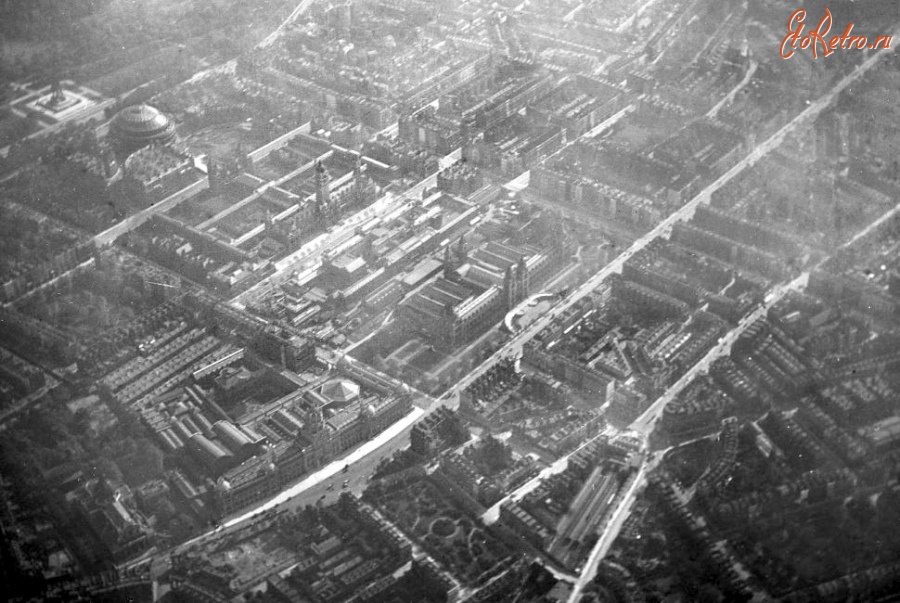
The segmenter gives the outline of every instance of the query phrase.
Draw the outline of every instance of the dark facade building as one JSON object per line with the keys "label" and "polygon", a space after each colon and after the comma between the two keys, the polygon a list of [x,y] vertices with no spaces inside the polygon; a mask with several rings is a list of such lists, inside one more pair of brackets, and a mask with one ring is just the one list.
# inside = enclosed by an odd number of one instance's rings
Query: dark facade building
{"label": "dark facade building", "polygon": [[416,424],[410,433],[410,448],[415,452],[424,456],[429,456],[450,445],[463,443],[466,437],[465,429],[456,413],[446,407],[441,406],[434,412],[428,415]]}

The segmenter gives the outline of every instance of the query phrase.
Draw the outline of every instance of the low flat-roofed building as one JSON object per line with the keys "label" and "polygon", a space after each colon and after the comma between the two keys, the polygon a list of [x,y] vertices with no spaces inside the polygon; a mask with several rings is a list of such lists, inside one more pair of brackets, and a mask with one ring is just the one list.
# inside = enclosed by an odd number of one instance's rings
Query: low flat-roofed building
{"label": "low flat-roofed building", "polygon": [[407,290],[411,290],[429,278],[437,274],[442,269],[442,262],[435,258],[427,258],[417,264],[401,281],[403,285]]}

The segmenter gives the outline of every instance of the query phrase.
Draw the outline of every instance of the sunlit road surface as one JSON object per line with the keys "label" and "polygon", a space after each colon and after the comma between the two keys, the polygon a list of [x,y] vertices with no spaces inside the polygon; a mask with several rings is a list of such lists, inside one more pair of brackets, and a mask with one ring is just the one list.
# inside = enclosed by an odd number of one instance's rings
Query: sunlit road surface
{"label": "sunlit road surface", "polygon": [[[692,212],[701,203],[708,203],[711,195],[743,170],[751,166],[781,143],[786,135],[814,119],[833,102],[837,95],[857,80],[876,64],[891,49],[870,55],[853,73],[843,78],[830,92],[814,102],[768,139],[759,145],[746,157],[694,198],[683,208],[670,217],[617,258],[616,262],[647,245],[646,237],[654,238],[664,232],[668,235],[676,220],[683,219],[685,210]],[[789,283],[779,286],[767,296],[767,302],[742,320],[737,327],[728,333],[700,362],[696,364],[632,424],[631,428],[648,435],[667,405],[701,371],[705,372],[714,360],[730,351],[731,345],[745,330],[788,292],[805,286],[809,275],[807,271]],[[583,589],[593,579],[599,564],[618,534],[630,510],[629,496],[633,499],[634,494],[646,479],[646,473],[642,470],[627,496],[619,506],[584,567],[569,598],[569,603],[578,603]],[[898,211],[895,207],[851,240],[850,244]]]}
{"label": "sunlit road surface", "polygon": [[[740,321],[737,327],[724,336],[708,353],[671,387],[631,425],[630,429],[646,435],[650,434],[665,408],[676,396],[700,374],[707,372],[715,360],[730,353],[731,346],[747,328],[761,318],[790,291],[799,291],[807,286],[809,275],[819,266],[825,262],[827,257],[815,267],[805,272],[787,284],[778,285],[767,297],[766,303]],[[593,577],[596,572],[596,568],[610,548],[628,515],[639,486],[643,486],[651,469],[645,464],[601,538],[591,555],[584,571],[579,578],[576,592],[581,590]],[[847,248],[876,229],[900,211],[900,203],[873,222],[840,248]],[[574,594],[569,603],[575,603],[577,599]],[[658,455],[657,461],[661,460],[662,455]]]}
{"label": "sunlit road surface", "polygon": [[[184,551],[215,538],[228,529],[236,527],[258,515],[282,506],[301,494],[333,478],[346,479],[347,475],[343,473],[344,467],[350,466],[391,442],[402,434],[408,434],[409,430],[426,412],[420,408],[414,406],[411,412],[390,426],[374,438],[364,443],[347,455],[332,462],[311,474],[296,484],[238,516],[228,519],[219,527],[178,545],[164,554],[169,555],[179,551]],[[146,558],[130,561],[126,565],[132,567],[146,561]],[[339,489],[335,495],[339,494]]]}
{"label": "sunlit road surface", "polygon": [[[636,107],[634,103],[632,103],[623,108],[587,132],[582,136],[585,138],[593,138],[608,129],[614,125],[628,114],[634,111]],[[578,140],[577,138],[571,141],[566,147]]]}
{"label": "sunlit road surface", "polygon": [[617,505],[603,533],[595,546],[592,550],[576,583],[569,600],[570,603],[577,603],[581,591],[585,585],[593,579],[599,562],[603,559],[617,536],[629,514],[639,489],[643,487],[648,471],[647,465],[641,465],[636,477],[630,484],[626,493],[618,498]]}
{"label": "sunlit road surface", "polygon": [[411,412],[374,438],[366,442],[347,456],[330,463],[321,469],[311,474],[299,483],[280,493],[269,501],[250,511],[225,523],[224,527],[230,527],[248,520],[255,515],[268,511],[281,505],[300,493],[340,473],[344,467],[361,459],[394,438],[416,422],[425,412],[421,408],[414,407]]}
{"label": "sunlit road surface", "polygon": [[[712,194],[745,169],[753,165],[782,142],[785,136],[807,121],[815,118],[845,89],[877,63],[886,51],[879,51],[868,58],[851,74],[842,79],[830,92],[810,105],[771,137],[757,146],[742,160],[652,230],[637,240],[625,251],[530,326],[510,339],[503,347],[468,374],[440,399],[452,407],[458,406],[458,394],[495,365],[501,359],[521,356],[522,346],[566,311],[594,290],[613,273],[620,273],[625,262],[659,236],[669,236],[675,223],[691,218],[697,206],[708,203]],[[582,572],[569,600],[577,601],[584,586],[592,579],[600,560],[616,536],[630,509],[629,498],[633,498],[646,476],[643,467],[627,494],[622,499]],[[279,503],[283,503],[300,492],[334,476],[350,461],[349,457],[335,462],[278,496]],[[376,438],[371,446],[364,445],[352,453],[354,459],[361,458],[410,428],[406,424],[395,432],[393,426]],[[312,4],[312,0],[304,0],[275,32],[260,44],[261,48],[271,44],[285,27]],[[226,525],[233,528],[255,515],[275,506],[270,501],[230,521]],[[637,421],[635,427],[640,428],[642,420],[646,421],[645,429],[651,429],[655,420],[647,420],[660,414],[666,403],[656,402],[656,415],[649,411]],[[176,547],[181,550],[208,539],[224,528],[219,528]],[[424,412],[416,408],[410,416],[417,418]],[[398,197],[405,201],[409,199],[408,192]],[[674,387],[687,385],[680,380]]]}
{"label": "sunlit road surface", "polygon": [[810,105],[773,135],[755,147],[750,153],[683,206],[671,214],[650,231],[636,240],[631,246],[599,271],[564,300],[552,308],[541,318],[515,336],[496,352],[454,386],[446,397],[455,397],[502,358],[520,356],[523,345],[595,289],[611,275],[621,273],[624,263],[658,237],[670,235],[674,224],[691,219],[697,206],[709,204],[712,195],[744,170],[752,166],[783,142],[784,138],[803,124],[815,119],[844,89],[860,77],[877,62],[884,52],[880,52],[870,57],[853,72],[836,85],[830,92]]}
{"label": "sunlit road surface", "polygon": [[841,246],[843,248],[847,248],[851,246],[861,239],[867,236],[882,225],[900,212],[900,202],[895,207],[881,216],[880,218],[858,233],[850,240]]}
{"label": "sunlit road surface", "polygon": [[487,510],[481,517],[487,525],[495,523],[499,518],[500,507],[507,502],[511,500],[518,501],[533,490],[543,481],[552,475],[562,473],[568,465],[568,459],[602,436],[614,435],[612,429],[608,429],[603,432],[591,438],[580,445],[576,449],[561,457],[545,468],[537,475],[511,493],[505,496],[499,501]]}
{"label": "sunlit road surface", "polygon": [[723,336],[713,348],[698,362],[694,365],[635,421],[631,424],[630,429],[648,436],[653,431],[656,421],[661,417],[666,406],[673,400],[699,375],[707,372],[712,363],[719,358],[729,354],[733,343],[753,324],[765,316],[770,308],[777,304],[789,291],[799,291],[807,285],[809,276],[811,271],[806,271],[788,283],[776,286],[767,296],[767,301],[742,319],[736,327]]}
{"label": "sunlit road surface", "polygon": [[747,72],[742,80],[723,98],[714,106],[709,111],[706,115],[707,118],[714,119],[721,108],[728,103],[732,102],[737,93],[747,85],[758,68],[758,63],[756,60],[752,60]]}
{"label": "sunlit road surface", "polygon": [[314,0],[302,0],[290,14],[273,32],[257,45],[257,48],[263,49],[269,46],[275,42],[279,36],[283,33],[284,29],[294,22],[298,16],[306,12],[313,3]]}

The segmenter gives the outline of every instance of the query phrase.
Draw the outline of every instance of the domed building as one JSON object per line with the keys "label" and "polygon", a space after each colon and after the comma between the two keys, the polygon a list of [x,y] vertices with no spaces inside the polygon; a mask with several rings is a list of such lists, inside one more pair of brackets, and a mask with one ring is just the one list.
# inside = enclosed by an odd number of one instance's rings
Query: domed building
{"label": "domed building", "polygon": [[154,107],[144,104],[127,107],[119,112],[111,119],[109,132],[117,149],[122,155],[126,156],[143,147],[152,144],[162,144],[172,142],[175,138],[175,131],[174,126],[166,116]]}

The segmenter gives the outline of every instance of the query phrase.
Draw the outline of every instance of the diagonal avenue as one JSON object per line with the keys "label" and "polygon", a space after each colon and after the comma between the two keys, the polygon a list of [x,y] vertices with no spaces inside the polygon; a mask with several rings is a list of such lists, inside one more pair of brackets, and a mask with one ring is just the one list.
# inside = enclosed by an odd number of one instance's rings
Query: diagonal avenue
{"label": "diagonal avenue", "polygon": [[[698,205],[708,203],[711,194],[781,144],[786,136],[815,119],[834,101],[841,92],[855,82],[893,49],[872,54],[852,72],[840,80],[832,90],[814,102],[769,138],[757,146],[742,160],[700,193],[684,207],[671,216],[648,234],[656,237],[670,232],[675,220],[687,219],[686,210],[692,215]],[[729,353],[733,342],[787,293],[805,287],[811,270],[807,270],[790,282],[776,286],[767,297],[767,301],[742,320],[720,340],[718,344],[675,383],[662,394],[653,405],[632,423],[631,428],[648,436],[666,406],[699,374],[707,370],[714,360]],[[578,603],[583,588],[593,579],[599,563],[608,551],[624,523],[641,484],[645,482],[648,471],[646,465],[639,470],[639,478],[618,502],[614,513],[583,568],[568,600],[569,603]],[[871,231],[874,226],[884,221],[884,215],[846,244],[852,244],[860,236]],[[626,255],[630,255],[643,238],[615,260],[620,260]],[[896,214],[897,208],[887,211],[886,216]]]}

